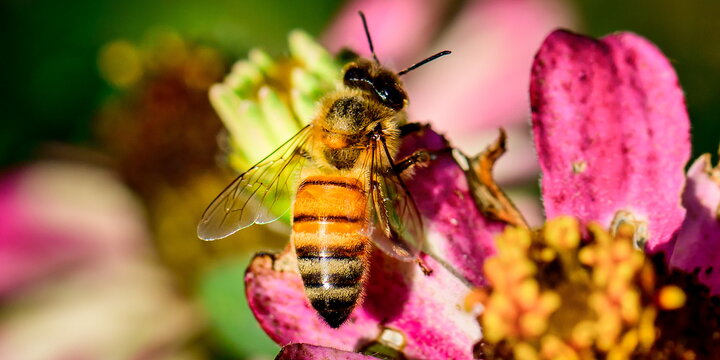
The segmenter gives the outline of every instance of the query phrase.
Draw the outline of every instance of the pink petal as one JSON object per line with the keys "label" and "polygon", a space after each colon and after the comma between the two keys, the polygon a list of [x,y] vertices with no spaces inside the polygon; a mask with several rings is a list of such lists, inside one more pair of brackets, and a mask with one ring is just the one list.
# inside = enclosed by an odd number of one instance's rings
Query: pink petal
{"label": "pink petal", "polygon": [[[485,284],[481,270],[485,259],[494,253],[494,236],[504,228],[504,224],[484,218],[473,201],[463,171],[449,154],[439,156],[430,166],[417,169],[407,185],[421,213],[426,219],[426,244],[427,251],[438,256],[450,265],[473,285],[480,286]],[[427,127],[422,130],[405,137],[398,158],[405,156],[418,149],[439,150],[450,146],[443,137]]]}
{"label": "pink petal", "polygon": [[461,310],[462,301],[469,291],[468,287],[430,257],[423,255],[423,259],[434,272],[426,277],[416,264],[399,262],[375,250],[371,260],[370,276],[366,284],[366,293],[364,301],[350,316],[346,323],[337,329],[329,328],[307,301],[300,276],[295,271],[294,255],[288,252],[273,262],[269,255],[259,255],[253,260],[246,275],[246,289],[249,305],[261,326],[275,342],[281,345],[299,342],[335,348],[346,351],[357,351],[378,337],[383,326],[401,331],[405,336],[407,343],[403,353],[410,358],[472,359],[472,345],[480,339],[479,325],[471,315]]}
{"label": "pink petal", "polygon": [[[527,93],[529,71],[535,52],[545,37],[553,28],[570,26],[574,23],[572,15],[563,2],[550,0],[486,0],[468,2],[426,53],[430,54],[443,49],[452,50],[452,54],[418,69],[405,76],[410,102],[410,118],[416,121],[430,121],[435,129],[446,134],[454,143],[464,150],[473,143],[479,131],[517,123],[525,124],[529,117]],[[528,152],[525,157],[532,159],[532,155]]]}
{"label": "pink petal", "polygon": [[718,216],[718,207],[720,203],[720,178],[716,172],[712,174],[711,158],[708,153],[695,161],[688,171],[687,184],[683,196],[683,204],[687,210],[687,216],[679,231],[670,262],[671,266],[691,272],[698,270],[700,280],[710,287],[712,296],[720,294],[720,231],[720,220]]}
{"label": "pink petal", "polygon": [[276,358],[276,360],[325,360],[329,359],[346,360],[376,360],[377,358],[371,356],[324,347],[307,344],[291,344],[284,347],[283,348]]}
{"label": "pink petal", "polygon": [[[0,181],[0,211],[3,215],[0,219],[0,295],[5,295],[20,286],[51,272],[56,271],[79,261],[90,253],[88,247],[80,246],[64,236],[47,231],[41,227],[36,229],[33,219],[26,210],[18,190],[22,179],[21,173],[12,173],[4,176]],[[75,249],[72,251],[57,251],[63,249]]]}
{"label": "pink petal", "polygon": [[331,52],[335,53],[344,48],[350,49],[365,57],[371,57],[370,50],[358,11],[363,11],[366,16],[376,53],[381,62],[399,70],[408,66],[419,57],[422,50],[431,39],[443,14],[442,2],[430,0],[396,0],[392,1],[376,0],[357,0],[347,3],[326,31],[322,42],[326,45]]}
{"label": "pink petal", "polygon": [[539,51],[532,68],[531,95],[535,143],[542,171],[542,189],[547,218],[568,214],[585,221],[598,221],[608,227],[617,211],[626,209],[636,218],[647,222],[649,234],[648,249],[654,250],[670,241],[682,222],[685,212],[679,201],[684,181],[683,167],[690,155],[689,122],[677,76],[669,62],[655,46],[641,37],[630,33],[618,33],[598,40],[564,31],[556,31],[548,37]]}

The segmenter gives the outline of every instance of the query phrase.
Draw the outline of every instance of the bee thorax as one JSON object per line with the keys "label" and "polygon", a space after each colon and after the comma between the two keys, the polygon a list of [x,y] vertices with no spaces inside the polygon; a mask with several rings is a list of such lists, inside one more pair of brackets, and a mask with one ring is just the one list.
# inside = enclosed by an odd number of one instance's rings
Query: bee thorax
{"label": "bee thorax", "polygon": [[332,132],[348,134],[355,134],[362,131],[368,124],[374,120],[372,117],[373,113],[371,105],[362,96],[349,96],[345,97],[339,97],[332,102],[327,111],[325,123],[325,128]]}

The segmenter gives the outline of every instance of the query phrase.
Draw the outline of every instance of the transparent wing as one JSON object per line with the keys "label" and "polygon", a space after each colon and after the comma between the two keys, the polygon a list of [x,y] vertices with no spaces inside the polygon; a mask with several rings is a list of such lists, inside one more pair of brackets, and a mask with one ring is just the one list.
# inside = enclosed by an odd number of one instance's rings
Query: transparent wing
{"label": "transparent wing", "polygon": [[422,248],[422,244],[424,240],[424,231],[422,218],[411,195],[400,176],[393,166],[393,161],[384,139],[380,137],[371,144],[371,153],[370,190],[371,200],[377,225],[382,234],[373,236],[373,240],[378,247],[390,256],[406,261],[412,261]]}
{"label": "transparent wing", "polygon": [[204,212],[197,229],[198,237],[204,240],[213,240],[225,237],[253,224],[264,224],[277,220],[290,208],[292,192],[296,177],[307,156],[305,146],[310,133],[310,125],[308,125],[264,159],[239,176],[220,193]]}

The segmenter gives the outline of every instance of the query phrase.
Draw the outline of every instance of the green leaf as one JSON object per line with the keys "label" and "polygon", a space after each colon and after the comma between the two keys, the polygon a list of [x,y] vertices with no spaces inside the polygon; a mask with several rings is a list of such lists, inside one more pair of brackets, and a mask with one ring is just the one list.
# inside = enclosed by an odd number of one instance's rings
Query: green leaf
{"label": "green leaf", "polygon": [[219,344],[234,356],[245,358],[265,357],[272,358],[279,352],[280,347],[271,340],[258,325],[248,306],[245,295],[244,282],[244,274],[249,263],[250,257],[246,257],[221,264],[205,273],[201,281],[199,294],[201,302],[207,314],[212,337],[217,340]]}

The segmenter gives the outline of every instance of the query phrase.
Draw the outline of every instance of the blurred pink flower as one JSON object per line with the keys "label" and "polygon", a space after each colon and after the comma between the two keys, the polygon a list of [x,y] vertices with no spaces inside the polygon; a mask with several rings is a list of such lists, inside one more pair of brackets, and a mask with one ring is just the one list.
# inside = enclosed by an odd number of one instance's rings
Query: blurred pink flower
{"label": "blurred pink flower", "polygon": [[720,295],[720,234],[719,210],[720,206],[720,168],[711,166],[711,158],[709,154],[705,154],[696,160],[688,171],[687,183],[682,198],[682,203],[688,212],[677,234],[677,238],[672,249],[669,265],[689,272],[698,272],[699,279],[710,287],[710,294],[715,295]]}
{"label": "blurred pink flower", "polygon": [[496,175],[501,182],[527,178],[537,171],[528,126],[529,113],[527,86],[533,55],[545,36],[553,29],[560,27],[573,27],[574,21],[572,13],[563,0],[479,0],[469,1],[453,14],[446,2],[402,0],[392,1],[370,0],[354,0],[343,8],[336,20],[326,31],[324,41],[332,52],[346,46],[364,56],[370,56],[364,33],[357,11],[365,12],[377,55],[382,63],[398,70],[440,50],[452,50],[453,54],[411,73],[404,77],[410,100],[409,114],[412,121],[428,121],[434,128],[447,136],[454,145],[469,153],[477,153],[496,136],[496,127],[504,126],[509,134],[508,152],[504,160],[498,163]]}
{"label": "blurred pink flower", "polygon": [[139,217],[140,211],[138,205],[131,200],[110,174],[85,165],[72,165],[55,162],[45,162],[4,174],[0,180],[0,209],[4,215],[0,218],[0,296],[6,295],[22,286],[96,261],[100,258],[109,258],[139,251],[147,239],[147,234]]}
{"label": "blurred pink flower", "polygon": [[198,318],[193,308],[176,293],[167,274],[152,261],[148,247],[149,241],[142,210],[128,190],[108,171],[89,165],[57,161],[45,161],[8,173],[0,178],[0,209],[4,212],[0,224],[0,297],[5,307],[0,322],[0,359],[94,359],[111,357],[124,358],[155,358],[180,353],[183,344],[199,330]]}

